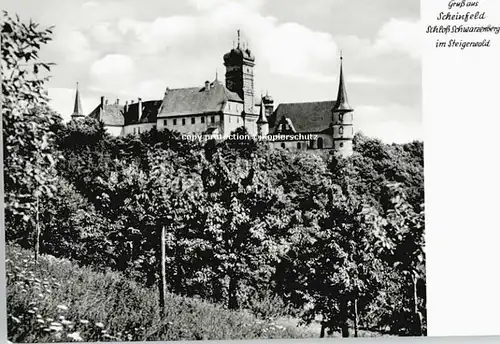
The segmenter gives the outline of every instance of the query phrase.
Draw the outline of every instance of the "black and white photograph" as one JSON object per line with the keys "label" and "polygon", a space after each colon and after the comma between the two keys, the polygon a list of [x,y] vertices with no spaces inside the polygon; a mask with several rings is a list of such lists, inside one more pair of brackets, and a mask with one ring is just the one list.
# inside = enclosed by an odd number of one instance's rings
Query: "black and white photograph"
{"label": "black and white photograph", "polygon": [[1,37],[2,113],[7,338],[10,343],[167,341],[427,336],[427,297],[424,198],[424,144],[423,140],[420,0],[163,0],[45,0],[6,0],[2,5]]}

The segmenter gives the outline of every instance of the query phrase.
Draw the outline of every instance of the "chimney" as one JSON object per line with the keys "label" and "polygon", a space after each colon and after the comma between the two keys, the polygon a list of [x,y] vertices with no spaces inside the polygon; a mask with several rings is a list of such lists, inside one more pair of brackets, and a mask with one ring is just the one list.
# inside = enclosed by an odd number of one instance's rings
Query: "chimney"
{"label": "chimney", "polygon": [[210,82],[209,81],[205,81],[205,91],[208,91],[210,87]]}
{"label": "chimney", "polygon": [[125,104],[125,112],[128,112],[128,101],[126,101]]}
{"label": "chimney", "polygon": [[101,96],[100,107],[103,108],[104,108],[105,102],[105,97],[103,96]]}
{"label": "chimney", "polygon": [[138,98],[138,123],[142,117],[142,98]]}

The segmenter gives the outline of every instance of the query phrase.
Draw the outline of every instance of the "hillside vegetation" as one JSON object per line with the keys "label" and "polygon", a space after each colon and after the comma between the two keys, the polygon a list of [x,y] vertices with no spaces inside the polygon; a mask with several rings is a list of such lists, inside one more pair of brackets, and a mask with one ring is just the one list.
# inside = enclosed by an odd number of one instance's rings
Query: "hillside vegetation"
{"label": "hillside vegetation", "polygon": [[79,267],[67,260],[43,255],[39,261],[39,266],[35,266],[32,253],[16,247],[7,247],[7,295],[9,334],[9,339],[14,342],[90,341],[112,341],[125,340],[129,341],[223,339],[280,338],[300,338],[311,337],[313,333],[260,320],[246,312],[238,311],[230,311],[201,300],[167,294],[165,316],[160,320],[157,310],[158,306],[157,291],[127,280],[121,274],[112,272],[97,273],[87,268]]}

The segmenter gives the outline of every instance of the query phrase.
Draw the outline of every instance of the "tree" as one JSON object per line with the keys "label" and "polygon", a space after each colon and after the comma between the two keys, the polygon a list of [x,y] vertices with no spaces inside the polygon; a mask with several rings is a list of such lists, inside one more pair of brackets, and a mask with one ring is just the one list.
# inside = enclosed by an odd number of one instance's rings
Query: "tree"
{"label": "tree", "polygon": [[[267,173],[259,168],[256,155],[248,160],[231,153],[225,156],[219,150],[203,172],[203,182],[207,197],[207,219],[201,236],[207,243],[204,254],[210,265],[215,290],[225,291],[228,309],[237,309],[240,305],[241,298],[249,295],[241,295],[244,289],[258,290],[267,286],[278,259],[287,245],[282,239],[288,215],[285,211],[287,202],[281,188],[274,188],[270,185]],[[220,294],[215,298],[223,298]]]}
{"label": "tree", "polygon": [[28,245],[27,235],[21,236],[11,232],[23,228],[34,228],[35,261],[38,256],[40,232],[39,215],[40,203],[54,192],[54,169],[59,156],[54,153],[52,127],[60,120],[59,116],[47,108],[47,95],[44,89],[48,76],[44,76],[41,67],[48,72],[52,63],[39,62],[39,53],[41,46],[49,42],[52,32],[51,28],[40,30],[38,24],[31,21],[27,24],[21,21],[17,15],[14,19],[4,11],[1,31],[2,47],[1,71],[3,78],[2,83],[3,105],[3,141],[7,238],[20,238]]}
{"label": "tree", "polygon": [[393,197],[391,200],[393,205],[387,212],[386,218],[379,220],[380,225],[384,227],[390,241],[387,253],[388,255],[387,260],[407,279],[406,290],[410,291],[408,298],[411,302],[409,309],[411,310],[413,327],[409,329],[411,334],[420,336],[425,333],[421,309],[425,307],[425,302],[419,301],[418,285],[419,281],[425,280],[425,241],[424,234],[425,230],[424,211],[424,206],[420,205],[416,210],[408,201],[405,191],[400,184],[391,184],[390,187]]}

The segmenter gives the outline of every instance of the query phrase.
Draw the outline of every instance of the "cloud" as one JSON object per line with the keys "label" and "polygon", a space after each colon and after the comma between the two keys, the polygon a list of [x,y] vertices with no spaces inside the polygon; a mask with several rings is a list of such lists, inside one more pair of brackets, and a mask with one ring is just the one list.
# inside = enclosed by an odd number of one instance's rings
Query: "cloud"
{"label": "cloud", "polygon": [[421,57],[422,42],[421,37],[421,26],[420,21],[400,19],[392,18],[382,26],[378,33],[377,39],[374,44],[374,48],[376,52],[385,53],[397,51],[398,52],[406,53],[413,58],[418,59]]}
{"label": "cloud", "polygon": [[81,63],[89,61],[95,58],[97,52],[92,49],[89,41],[85,34],[78,30],[56,30],[54,36],[54,43],[49,48],[54,49],[67,60],[71,62]]}
{"label": "cloud", "polygon": [[369,136],[379,137],[388,143],[405,143],[416,139],[423,140],[423,128],[420,111],[418,109],[399,104],[391,104],[386,106],[375,106],[367,105],[357,106],[354,113],[355,119],[355,129],[360,131]]}
{"label": "cloud", "polygon": [[[218,7],[225,5],[229,3],[237,3],[233,0],[189,0],[188,3],[196,9],[202,11],[211,10]],[[244,6],[253,9],[258,9],[264,4],[264,0],[239,0],[238,2]]]}
{"label": "cloud", "polygon": [[323,75],[322,70],[332,64],[337,54],[337,46],[330,34],[313,31],[301,25],[294,23],[286,23],[274,27],[267,37],[264,56],[268,59],[270,70],[272,73],[292,76],[307,77],[315,79],[322,79]]}
{"label": "cloud", "polygon": [[92,27],[91,32],[93,39],[97,42],[101,44],[107,45],[119,43],[121,42],[123,37],[120,33],[115,30],[111,23],[107,22],[99,23]]}
{"label": "cloud", "polygon": [[121,54],[109,54],[94,62],[90,67],[90,74],[93,86],[90,87],[94,90],[112,91],[118,94],[128,92],[133,89],[136,82],[136,71],[135,64],[131,57]]}
{"label": "cloud", "polygon": [[157,18],[153,21],[139,21],[123,17],[117,24],[118,31],[123,35],[128,35],[127,42],[131,42],[128,51],[137,52],[143,56],[150,56],[161,53],[166,62],[176,58],[176,62],[185,66],[200,64],[200,56],[212,55],[220,57],[232,47],[230,42],[235,40],[236,30],[240,28],[242,35],[242,44],[249,47],[258,58],[258,65],[269,70],[271,74],[307,78],[321,82],[331,82],[336,75],[335,64],[332,64],[338,54],[334,38],[328,33],[315,31],[297,23],[279,23],[275,17],[261,15],[257,10],[262,1],[246,1],[240,2],[220,0],[190,2],[204,11],[192,15],[174,16]]}

